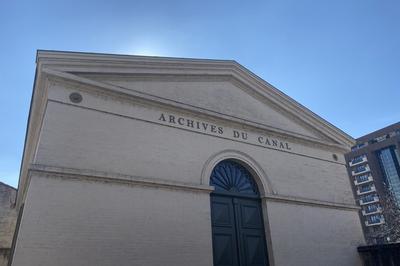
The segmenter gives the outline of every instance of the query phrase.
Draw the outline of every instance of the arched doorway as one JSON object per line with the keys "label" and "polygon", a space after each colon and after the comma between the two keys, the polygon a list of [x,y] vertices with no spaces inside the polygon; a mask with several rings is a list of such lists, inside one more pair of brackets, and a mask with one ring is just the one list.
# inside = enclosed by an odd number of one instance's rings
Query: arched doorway
{"label": "arched doorway", "polygon": [[211,194],[211,207],[212,229],[213,253],[214,266],[264,266],[268,265],[268,261],[260,196],[257,186],[250,172],[243,166],[237,162],[232,160],[225,160],[218,163],[212,171],[210,179],[210,185],[214,186],[215,190]]}

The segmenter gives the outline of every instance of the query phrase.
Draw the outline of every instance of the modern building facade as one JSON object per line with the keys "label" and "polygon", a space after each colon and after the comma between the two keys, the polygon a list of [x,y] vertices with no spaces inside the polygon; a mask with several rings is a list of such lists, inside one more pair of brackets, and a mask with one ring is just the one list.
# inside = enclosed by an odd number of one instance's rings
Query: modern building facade
{"label": "modern building facade", "polygon": [[387,189],[391,190],[396,200],[400,203],[400,168],[399,164],[400,160],[399,154],[400,144],[400,122],[384,128],[364,136],[356,139],[356,145],[352,147],[351,152],[345,155],[348,166],[348,171],[354,194],[357,200],[357,203],[361,206],[360,215],[365,235],[370,242],[377,242],[388,241],[384,239],[377,239],[373,237],[374,233],[380,230],[380,227],[386,223],[385,218],[384,209],[381,202],[387,197]]}
{"label": "modern building facade", "polygon": [[20,212],[12,257],[12,266],[63,265],[217,266],[294,265],[362,265],[356,248],[364,242],[358,211],[347,175],[344,155],[355,142],[352,138],[290,98],[234,61],[168,58],[39,51],[37,58],[37,69],[16,205]]}

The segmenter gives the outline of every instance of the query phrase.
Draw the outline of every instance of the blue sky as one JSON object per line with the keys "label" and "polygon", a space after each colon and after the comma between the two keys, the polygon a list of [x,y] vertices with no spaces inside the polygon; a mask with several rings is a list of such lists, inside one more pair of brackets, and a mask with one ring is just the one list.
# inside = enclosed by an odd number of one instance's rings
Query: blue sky
{"label": "blue sky", "polygon": [[1,92],[0,105],[1,120],[0,141],[0,181],[17,186],[34,75],[36,49],[43,49],[186,57],[224,59],[234,59],[273,85],[352,136],[357,137],[400,120],[399,100],[400,92],[400,2],[396,0],[318,0],[208,1],[108,1],[39,1],[0,1],[0,29],[1,37],[0,88]]}

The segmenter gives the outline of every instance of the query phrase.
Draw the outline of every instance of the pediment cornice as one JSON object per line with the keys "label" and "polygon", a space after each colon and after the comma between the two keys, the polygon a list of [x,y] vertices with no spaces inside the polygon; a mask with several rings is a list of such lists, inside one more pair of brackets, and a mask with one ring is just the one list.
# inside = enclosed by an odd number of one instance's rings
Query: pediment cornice
{"label": "pediment cornice", "polygon": [[[195,76],[228,77],[238,82],[250,90],[258,97],[263,97],[285,111],[289,115],[307,127],[325,137],[325,144],[348,148],[355,142],[351,137],[297,102],[236,62],[231,60],[192,59],[122,55],[45,51],[38,51],[37,62],[39,71],[51,75],[89,85],[96,86],[119,93],[124,93],[133,96],[194,111],[200,111],[194,107],[152,95],[127,90],[120,87],[85,78],[84,75],[112,75],[121,76],[125,75],[170,76],[181,76],[190,75]],[[257,125],[248,121],[240,121],[281,134],[285,132],[270,125]],[[313,141],[322,142],[309,137],[295,134],[292,136],[301,137]],[[225,119],[233,119],[222,114],[211,114],[208,115],[224,116]],[[200,110],[203,112],[208,110]]]}

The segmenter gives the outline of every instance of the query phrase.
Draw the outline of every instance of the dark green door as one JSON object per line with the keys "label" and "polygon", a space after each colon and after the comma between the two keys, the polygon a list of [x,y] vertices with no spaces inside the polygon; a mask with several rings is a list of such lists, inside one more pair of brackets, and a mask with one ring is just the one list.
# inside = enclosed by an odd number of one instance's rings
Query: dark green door
{"label": "dark green door", "polygon": [[235,162],[229,161],[224,161],[216,166],[211,177],[211,185],[215,186],[215,190],[211,195],[211,210],[212,226],[213,254],[214,266],[264,266],[268,265],[267,249],[266,245],[262,214],[261,203],[258,195],[258,191],[250,175],[244,167]]}

